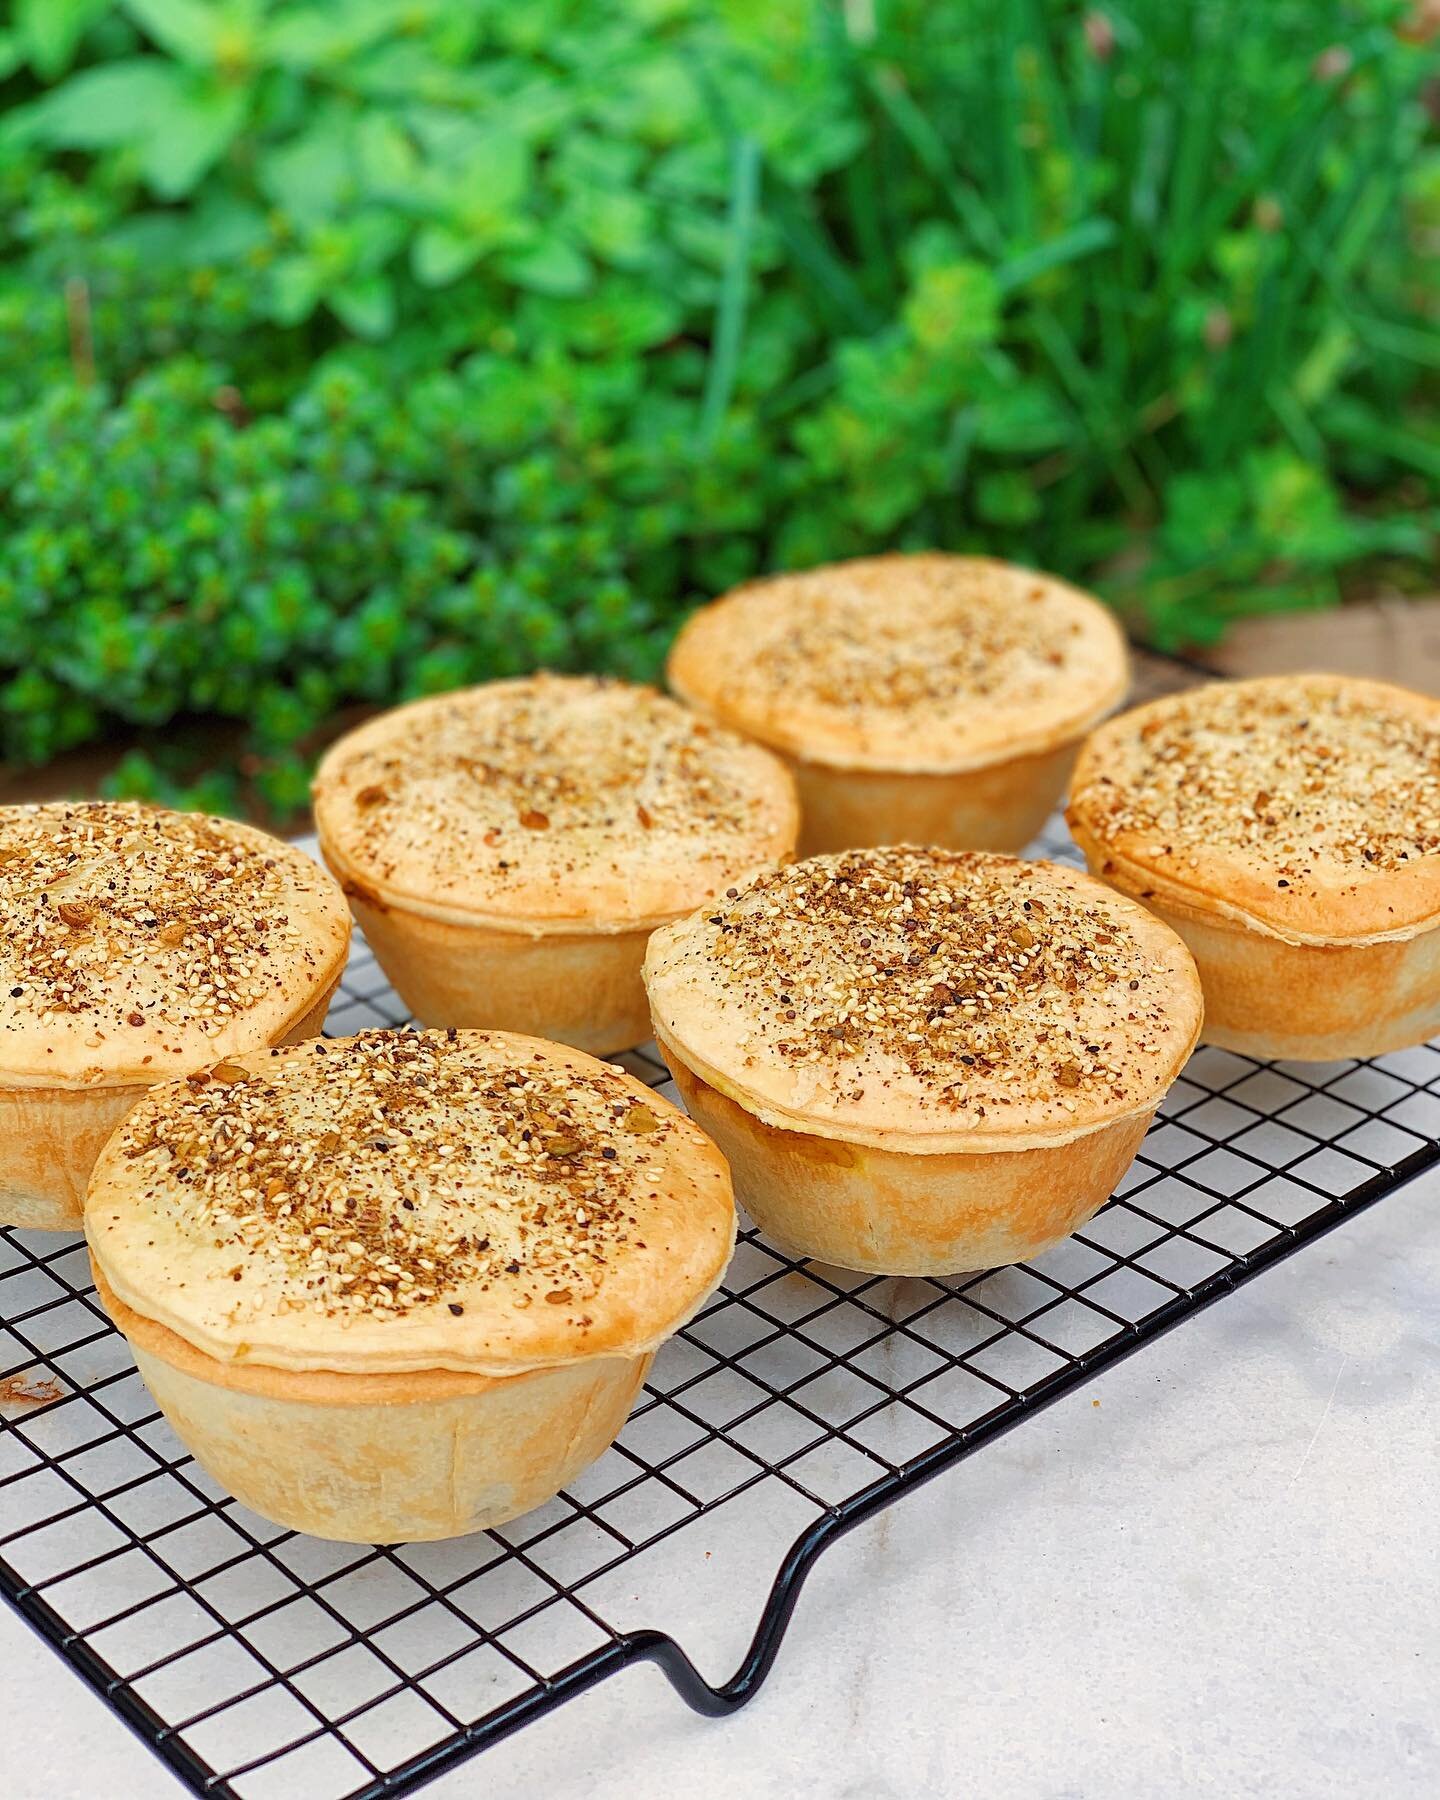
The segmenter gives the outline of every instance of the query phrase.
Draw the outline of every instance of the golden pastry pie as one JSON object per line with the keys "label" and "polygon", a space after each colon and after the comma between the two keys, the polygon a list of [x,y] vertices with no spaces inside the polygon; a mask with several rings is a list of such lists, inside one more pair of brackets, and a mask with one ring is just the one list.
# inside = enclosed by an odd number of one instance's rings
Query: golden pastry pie
{"label": "golden pastry pie", "polygon": [[77,803],[0,807],[0,1207],[0,1224],[78,1230],[90,1167],[115,1125],[148,1086],[252,1049],[311,1036],[318,1031],[345,962],[351,925],[343,898],[326,871],[304,853],[245,824],[123,803]]}
{"label": "golden pastry pie", "polygon": [[788,1253],[881,1274],[944,1274],[1034,1258],[1097,1211],[1131,1162],[1155,1110],[1195,1043],[1202,1015],[1199,982],[1184,943],[1143,909],[1078,871],[979,853],[887,848],[816,857],[757,877],[731,898],[655,934],[645,966],[657,1040],[688,1108],[730,1159],[738,1196],[767,1236]]}
{"label": "golden pastry pie", "polygon": [[1067,816],[1092,870],[1169,922],[1189,943],[1205,986],[1207,1040],[1257,1057],[1311,1060],[1371,1056],[1423,1041],[1440,1031],[1440,702],[1385,683],[1326,675],[1299,675],[1204,685],[1138,708],[1107,723],[1086,743],[1077,766]]}
{"label": "golden pastry pie", "polygon": [[266,1518],[332,1539],[395,1542],[454,1536],[497,1524],[545,1501],[606,1448],[620,1428],[658,1345],[692,1315],[720,1279],[734,1244],[734,1210],[725,1162],[695,1125],[628,1075],[576,1051],[507,1033],[384,1032],[241,1057],[203,1077],[157,1088],[128,1116],[98,1161],[87,1206],[87,1231],[99,1292],[175,1431],[218,1482]]}
{"label": "golden pastry pie", "polygon": [[917,553],[858,560],[752,583],[701,609],[683,628],[671,652],[667,675],[673,691],[703,714],[782,753],[797,777],[802,811],[801,854],[906,841],[960,848],[1017,851],[1034,837],[1061,796],[1081,737],[1126,694],[1129,667],[1122,633],[1102,604],[1053,578],[989,559]]}
{"label": "golden pastry pie", "polygon": [[323,761],[315,782],[315,815],[323,854],[346,890],[358,922],[387,975],[413,1014],[425,1023],[524,1030],[602,1054],[632,1045],[649,1034],[640,968],[649,931],[702,903],[754,868],[792,855],[798,826],[794,787],[780,762],[649,689],[601,679],[540,675],[419,701],[376,719],[335,744]]}

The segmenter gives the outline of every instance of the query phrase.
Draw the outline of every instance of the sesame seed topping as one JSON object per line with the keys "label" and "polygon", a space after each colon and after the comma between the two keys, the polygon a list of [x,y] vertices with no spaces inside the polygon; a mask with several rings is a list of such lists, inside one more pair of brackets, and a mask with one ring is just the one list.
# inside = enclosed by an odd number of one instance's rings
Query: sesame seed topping
{"label": "sesame seed topping", "polygon": [[0,1043],[20,1047],[67,1036],[84,1046],[89,1069],[134,1061],[136,1045],[188,1058],[165,1072],[177,1074],[204,1057],[188,1034],[258,1046],[310,987],[333,974],[349,932],[342,899],[330,878],[306,855],[249,827],[207,816],[101,801],[0,808],[0,996]]}
{"label": "sesame seed topping", "polygon": [[339,741],[323,762],[316,784],[317,816],[325,842],[363,882],[427,901],[539,914],[573,912],[593,890],[604,890],[626,917],[680,912],[755,864],[785,855],[793,848],[794,800],[787,776],[763,750],[706,724],[676,702],[652,690],[598,677],[539,677],[496,683],[400,708]]}
{"label": "sesame seed topping", "polygon": [[1017,731],[1084,725],[1119,699],[1126,660],[1116,628],[1096,601],[1046,576],[989,559],[912,554],[856,560],[751,584],[702,611],[681,636],[671,668],[677,686],[768,741],[821,755],[827,748],[872,752],[903,768],[911,757],[956,756],[1006,749]]}
{"label": "sesame seed topping", "polygon": [[979,854],[897,848],[818,857],[756,877],[737,899],[662,934],[647,974],[659,1026],[672,1022],[683,1054],[686,1022],[704,1017],[708,1037],[699,1047],[759,1090],[765,1064],[782,1069],[785,1094],[840,1116],[886,1116],[899,1100],[919,1117],[999,1128],[1069,1115],[1080,1098],[1102,1112],[1125,1109],[1167,1085],[1199,1022],[1192,971],[1176,939],[1176,963],[1156,962],[1156,933],[1171,933],[1088,878],[1050,865]]}
{"label": "sesame seed topping", "polygon": [[[277,1311],[352,1322],[366,1316],[396,1319],[424,1309],[467,1318],[491,1289],[579,1309],[596,1297],[644,1221],[636,1192],[669,1171],[663,1158],[692,1156],[700,1134],[675,1109],[644,1105],[634,1080],[562,1054],[537,1061],[531,1041],[478,1032],[377,1031],[330,1043],[322,1062],[299,1047],[252,1056],[243,1080],[180,1082],[153,1091],[126,1120],[115,1148],[129,1210],[119,1215],[101,1193],[94,1223],[102,1258],[122,1255],[127,1221],[141,1215],[149,1235],[180,1242],[172,1266],[207,1267],[226,1282],[221,1303],[232,1322]],[[632,1136],[626,1121],[643,1110],[649,1123]]]}
{"label": "sesame seed topping", "polygon": [[1234,859],[1288,901],[1303,903],[1336,879],[1368,881],[1440,852],[1440,711],[1379,683],[1310,676],[1212,684],[1159,701],[1109,723],[1088,753],[1071,804],[1076,816],[1107,846],[1136,837],[1146,860],[1184,874],[1219,856]]}

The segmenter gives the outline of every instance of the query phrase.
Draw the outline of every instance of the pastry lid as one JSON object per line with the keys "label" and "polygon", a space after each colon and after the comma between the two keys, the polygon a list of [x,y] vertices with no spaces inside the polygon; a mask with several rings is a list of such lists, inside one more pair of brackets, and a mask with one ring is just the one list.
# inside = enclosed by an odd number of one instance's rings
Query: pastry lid
{"label": "pastry lid", "polygon": [[110,1086],[161,1081],[280,1039],[311,1010],[337,978],[346,958],[351,923],[343,896],[328,872],[297,848],[235,821],[120,802],[99,801],[0,807],[0,1086]]}
{"label": "pastry lid", "polygon": [[571,1049],[503,1032],[381,1031],[239,1057],[208,1074],[151,1090],[125,1119],[98,1161],[87,1200],[87,1233],[96,1264],[121,1302],[215,1359],[286,1369],[368,1373],[437,1370],[506,1375],[587,1357],[646,1354],[690,1317],[719,1280],[732,1250],[735,1222],[729,1173],[721,1154],[689,1119],[624,1072]]}
{"label": "pastry lid", "polygon": [[637,929],[684,912],[756,867],[792,854],[798,829],[798,806],[791,776],[769,753],[707,723],[655,690],[600,678],[539,675],[419,701],[369,722],[331,747],[315,777],[315,813],[325,855],[345,883],[373,903],[399,905],[436,919],[542,931]]}
{"label": "pastry lid", "polygon": [[653,935],[644,972],[658,1034],[702,1077],[768,1123],[901,1151],[960,1152],[1054,1144],[1153,1109],[1195,1045],[1203,1011],[1193,958],[1175,933],[1139,906],[1077,870],[1000,856],[899,847],[816,857],[757,877],[737,895]]}
{"label": "pastry lid", "polygon": [[699,610],[680,631],[666,670],[671,689],[710,717],[803,760],[845,768],[949,774],[1053,749],[1076,739],[1124,698],[1129,679],[1124,637],[1109,611],[1093,598],[1047,575],[985,558],[916,554],[854,560],[752,583]]}
{"label": "pastry lid", "polygon": [[1440,915],[1440,702],[1384,682],[1311,674],[1208,684],[1154,701],[1111,720],[1094,733],[1082,750],[1072,784],[1068,815],[1094,866],[1182,911],[1219,913],[1294,942],[1362,941],[1410,936]]}

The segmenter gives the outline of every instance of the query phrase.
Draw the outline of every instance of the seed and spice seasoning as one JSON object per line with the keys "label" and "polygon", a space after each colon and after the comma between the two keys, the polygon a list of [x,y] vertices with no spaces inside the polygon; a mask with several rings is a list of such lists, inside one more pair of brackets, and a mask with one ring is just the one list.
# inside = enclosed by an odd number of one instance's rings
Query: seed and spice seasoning
{"label": "seed and spice seasoning", "polygon": [[[376,1031],[198,1073],[127,1119],[121,1142],[127,1185],[140,1182],[158,1232],[175,1231],[213,1269],[232,1259],[240,1309],[312,1312],[344,1321],[362,1316],[396,1317],[443,1305],[452,1317],[498,1285],[512,1306],[568,1306],[581,1324],[615,1257],[646,1246],[638,1205],[665,1173],[654,1162],[675,1134],[699,1135],[679,1113],[644,1104],[628,1081],[602,1064],[579,1069],[498,1033]],[[103,1238],[108,1225],[103,1208],[91,1228]]]}
{"label": "seed and spice seasoning", "polygon": [[706,1018],[715,1055],[736,1075],[774,1060],[794,1072],[790,1087],[834,1106],[883,1109],[893,1094],[937,1122],[1002,1129],[1014,1119],[1037,1124],[1086,1111],[1123,1109],[1174,1065],[1177,1037],[1194,1031],[1188,994],[1182,1020],[1174,1009],[1175,977],[1135,925],[1140,909],[1065,869],[977,853],[890,848],[822,856],[758,876],[671,937],[650,978],[659,1022],[683,1014],[695,1048],[710,1053],[694,1032],[694,1020]]}
{"label": "seed and spice seasoning", "polygon": [[459,907],[583,914],[596,888],[617,911],[645,913],[648,893],[681,894],[699,896],[792,846],[794,800],[783,773],[757,748],[710,726],[659,692],[603,678],[540,676],[465,691],[398,710],[340,741],[316,777],[317,810],[325,842],[370,889]]}
{"label": "seed and spice seasoning", "polygon": [[[94,1069],[159,1059],[158,1077],[169,1054],[184,1054],[181,1042],[236,1034],[252,1015],[277,1013],[305,997],[307,980],[331,973],[349,935],[342,900],[329,877],[303,854],[248,827],[216,818],[98,800],[0,809],[0,1067],[4,1067],[7,1040],[33,1059],[60,1034],[81,1042]],[[274,1020],[268,1017],[251,1041],[263,1043]],[[142,1035],[150,1055],[135,1054]]]}
{"label": "seed and spice seasoning", "polygon": [[1440,851],[1440,719],[1383,703],[1384,689],[1320,677],[1216,684],[1185,693],[1114,721],[1104,732],[1104,758],[1072,804],[1102,845],[1125,838],[1148,864],[1182,873],[1201,869],[1218,855],[1235,858],[1279,894],[1301,903],[1320,883],[1392,873]]}

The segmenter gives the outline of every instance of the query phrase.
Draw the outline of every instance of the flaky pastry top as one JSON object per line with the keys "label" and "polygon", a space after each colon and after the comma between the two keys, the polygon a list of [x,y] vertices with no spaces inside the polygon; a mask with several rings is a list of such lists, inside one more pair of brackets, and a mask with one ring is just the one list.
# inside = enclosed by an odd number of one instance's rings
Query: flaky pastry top
{"label": "flaky pastry top", "polygon": [[399,904],[437,918],[546,928],[632,928],[678,915],[753,868],[793,853],[799,811],[790,774],[767,752],[703,721],[657,691],[602,678],[539,675],[415,702],[371,721],[335,744],[320,765],[314,788],[316,821],[325,855],[347,886],[364,898]]}
{"label": "flaky pastry top", "polygon": [[96,1264],[120,1301],[215,1359],[286,1369],[373,1373],[442,1369],[498,1375],[594,1356],[639,1354],[654,1347],[696,1309],[724,1272],[735,1232],[729,1175],[721,1154],[683,1114],[619,1069],[544,1041],[499,1032],[379,1031],[248,1056],[150,1093],[125,1120],[97,1163],[87,1202],[87,1232]]}
{"label": "flaky pastry top", "polygon": [[1177,907],[1232,916],[1299,942],[1407,935],[1440,912],[1440,702],[1383,682],[1310,674],[1208,684],[1145,705],[1106,723],[1085,743],[1074,774],[1068,817],[1093,869],[1127,888]]}
{"label": "flaky pastry top", "polygon": [[962,771],[1071,742],[1122,700],[1129,680],[1123,634],[1102,604],[1054,578],[991,559],[918,553],[854,560],[751,583],[703,608],[686,623],[672,649],[667,672],[671,689],[710,717],[801,759],[839,767],[921,772]]}
{"label": "flaky pastry top", "polygon": [[654,934],[645,975],[658,1037],[707,1080],[768,1122],[902,1150],[967,1150],[1063,1140],[1155,1106],[1194,1046],[1201,1019],[1200,990],[1192,959],[1177,935],[1134,903],[1075,870],[986,854],[889,847],[816,857],[756,878],[734,896]]}
{"label": "flaky pastry top", "polygon": [[106,1086],[163,1080],[279,1039],[313,1007],[344,966],[351,926],[342,894],[326,871],[300,850],[241,822],[126,803],[95,801],[0,808],[0,1086]]}

